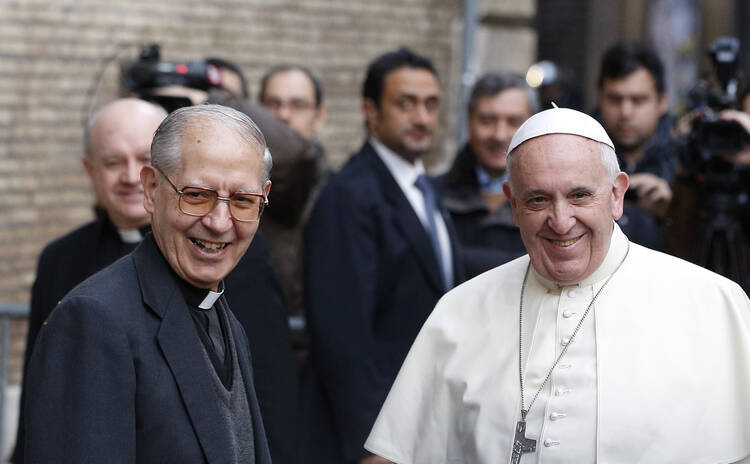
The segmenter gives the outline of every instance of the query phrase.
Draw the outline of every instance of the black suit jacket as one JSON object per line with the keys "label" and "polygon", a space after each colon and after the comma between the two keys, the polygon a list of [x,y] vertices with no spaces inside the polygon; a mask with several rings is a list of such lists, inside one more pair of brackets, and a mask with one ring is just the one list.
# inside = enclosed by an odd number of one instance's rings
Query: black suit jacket
{"label": "black suit jacket", "polygon": [[[215,402],[214,386],[189,309],[178,287],[178,280],[149,234],[135,251],[85,281],[66,296],[47,320],[40,332],[29,364],[26,403],[26,461],[34,463],[164,462],[219,463],[230,462],[230,438],[220,432],[221,416]],[[243,329],[229,311],[228,320],[237,348],[237,356],[252,417],[257,464],[271,462],[255,391],[248,344]]]}
{"label": "black suit jacket", "polygon": [[[289,443],[295,441],[298,409],[297,396],[298,385],[290,342],[290,337],[282,294],[270,265],[268,249],[261,235],[257,233],[249,248],[236,267],[225,280],[227,302],[246,332],[252,353],[256,389],[273,458],[275,464],[291,464],[296,460],[295,447],[290,447]],[[113,224],[103,215],[95,220],[54,241],[45,248],[39,258],[36,277],[32,290],[25,360],[27,366],[40,328],[60,300],[79,283],[132,250],[134,246],[122,242]],[[24,440],[25,402],[27,380],[25,375],[16,447],[10,462],[20,464],[24,462]]]}
{"label": "black suit jacket", "polygon": [[[415,336],[445,290],[429,236],[401,189],[372,147],[367,142],[322,191],[307,227],[305,240],[306,258],[305,284],[311,345],[310,366],[304,377],[302,398],[307,430],[302,451],[303,462],[314,463],[352,462],[368,454],[362,446]],[[462,264],[448,215],[443,213],[452,241],[455,282],[463,279]]]}

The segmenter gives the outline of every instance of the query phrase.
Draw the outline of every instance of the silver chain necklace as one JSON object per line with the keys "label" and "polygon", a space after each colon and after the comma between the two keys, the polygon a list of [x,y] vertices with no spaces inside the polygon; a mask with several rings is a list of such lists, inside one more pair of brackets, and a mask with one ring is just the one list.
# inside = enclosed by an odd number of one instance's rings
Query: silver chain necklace
{"label": "silver chain necklace", "polygon": [[522,454],[534,452],[536,449],[536,440],[525,437],[526,422],[526,418],[536,400],[551,376],[553,371],[572,344],[583,323],[601,292],[624,262],[629,253],[630,244],[628,240],[625,254],[613,272],[609,275],[604,283],[594,295],[570,337],[568,343],[564,345],[560,353],[549,370],[544,380],[537,390],[527,408],[525,407],[524,388],[524,377],[522,355],[523,323],[523,300],[528,277],[530,271],[531,261],[527,267],[521,290],[519,309],[519,377],[521,393],[521,419],[517,424],[514,439],[511,464],[519,464]]}

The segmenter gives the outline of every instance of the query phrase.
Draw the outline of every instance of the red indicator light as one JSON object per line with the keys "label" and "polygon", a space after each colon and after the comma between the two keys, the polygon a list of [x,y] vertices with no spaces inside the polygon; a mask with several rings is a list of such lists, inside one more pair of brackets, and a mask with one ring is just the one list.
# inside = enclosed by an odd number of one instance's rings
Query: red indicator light
{"label": "red indicator light", "polygon": [[179,64],[175,66],[175,71],[179,74],[187,74],[188,72],[188,66],[184,64]]}

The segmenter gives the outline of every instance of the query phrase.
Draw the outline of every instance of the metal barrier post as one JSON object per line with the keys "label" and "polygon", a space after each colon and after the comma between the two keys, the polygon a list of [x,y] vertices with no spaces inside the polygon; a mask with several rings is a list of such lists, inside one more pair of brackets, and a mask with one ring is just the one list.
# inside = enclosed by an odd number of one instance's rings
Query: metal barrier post
{"label": "metal barrier post", "polygon": [[2,330],[2,334],[0,338],[0,432],[0,462],[5,462],[4,450],[5,442],[4,444],[5,400],[5,392],[7,384],[7,379],[8,355],[10,343],[10,322],[11,318],[24,318],[28,316],[28,305],[11,303],[0,303],[0,330]]}

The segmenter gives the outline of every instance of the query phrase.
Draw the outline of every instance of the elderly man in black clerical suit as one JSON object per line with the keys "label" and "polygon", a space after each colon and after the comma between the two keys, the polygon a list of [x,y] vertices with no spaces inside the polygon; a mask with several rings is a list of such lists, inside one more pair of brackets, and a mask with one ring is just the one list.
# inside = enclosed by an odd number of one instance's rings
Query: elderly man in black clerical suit
{"label": "elderly man in black clerical suit", "polygon": [[243,256],[253,238],[270,189],[271,158],[260,130],[245,114],[222,106],[206,105],[176,110],[158,127],[151,149],[151,165],[143,168],[140,175],[144,190],[144,206],[151,220],[153,234],[147,235],[135,251],[83,282],[64,298],[41,328],[28,369],[26,408],[26,462],[201,462],[212,463],[237,462],[271,463],[253,380],[247,337],[226,303],[223,280]]}

